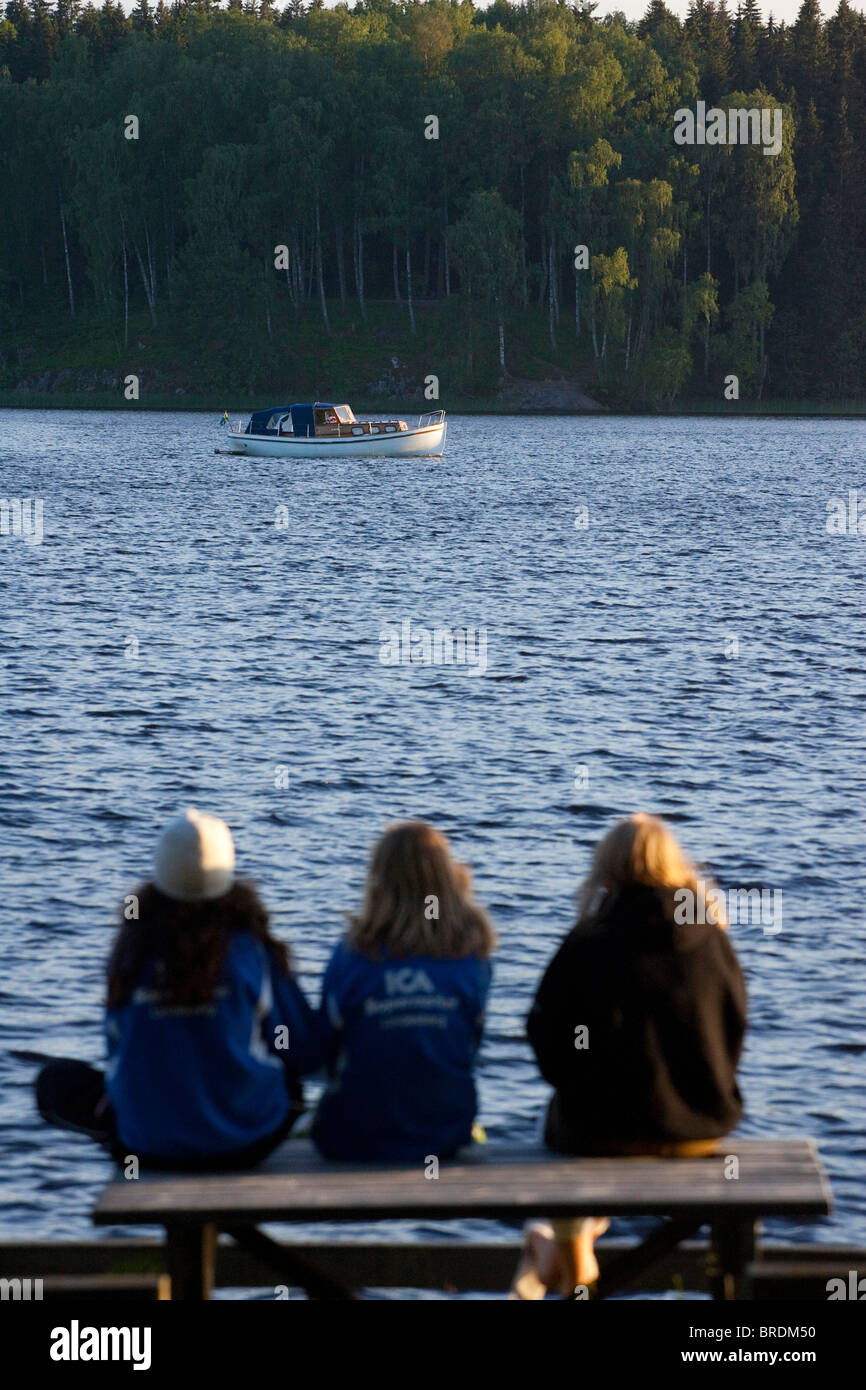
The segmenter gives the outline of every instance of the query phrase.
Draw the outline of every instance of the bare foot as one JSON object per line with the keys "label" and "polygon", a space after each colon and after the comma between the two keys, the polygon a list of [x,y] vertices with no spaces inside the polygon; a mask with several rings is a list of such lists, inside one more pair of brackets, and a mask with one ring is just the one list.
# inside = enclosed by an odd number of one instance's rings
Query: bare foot
{"label": "bare foot", "polygon": [[553,1229],[548,1223],[538,1223],[526,1224],[524,1231],[524,1245],[520,1262],[512,1283],[509,1299],[539,1300],[544,1298],[551,1283],[557,1285],[561,1276],[560,1266],[562,1257],[555,1238]]}
{"label": "bare foot", "polygon": [[594,1249],[594,1241],[607,1230],[610,1224],[607,1218],[590,1218],[583,1222],[575,1235],[567,1242],[560,1242],[569,1248],[573,1275],[570,1288],[561,1290],[565,1293],[573,1291],[574,1286],[591,1287],[599,1279],[599,1268]]}
{"label": "bare foot", "polygon": [[524,1251],[509,1294],[510,1299],[543,1299],[549,1290],[565,1296],[572,1294],[576,1285],[592,1286],[600,1274],[594,1251],[594,1240],[609,1228],[609,1220],[605,1218],[586,1218],[578,1221],[557,1223],[558,1230],[548,1223],[537,1222],[527,1225],[524,1232]]}

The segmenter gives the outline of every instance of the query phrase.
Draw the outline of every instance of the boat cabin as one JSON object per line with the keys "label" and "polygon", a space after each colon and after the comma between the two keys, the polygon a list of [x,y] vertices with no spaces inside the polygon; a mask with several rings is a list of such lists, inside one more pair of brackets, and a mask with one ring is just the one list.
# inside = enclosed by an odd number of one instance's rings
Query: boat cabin
{"label": "boat cabin", "polygon": [[349,405],[316,402],[312,404],[297,404],[271,408],[253,413],[244,432],[258,436],[308,438],[339,438],[382,433],[396,433],[408,429],[405,421],[358,422]]}

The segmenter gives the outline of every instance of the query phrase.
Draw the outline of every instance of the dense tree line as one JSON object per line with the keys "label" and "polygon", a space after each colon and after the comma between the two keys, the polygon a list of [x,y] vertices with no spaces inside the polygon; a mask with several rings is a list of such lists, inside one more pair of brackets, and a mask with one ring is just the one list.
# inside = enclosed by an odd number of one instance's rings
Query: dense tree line
{"label": "dense tree line", "polygon": [[[596,388],[620,400],[672,400],[680,391],[718,395],[726,373],[738,374],[742,395],[849,397],[863,395],[866,354],[866,19],[843,0],[829,19],[806,0],[791,27],[764,20],[754,0],[729,13],[723,0],[694,0],[684,22],[655,0],[636,25],[619,15],[597,19],[589,2],[495,0],[485,11],[464,0],[363,0],[352,9],[292,0],[279,11],[268,0],[137,4],[129,16],[109,0],[98,9],[75,0],[8,0],[0,26],[0,346],[15,373],[8,349],[40,314],[83,334],[102,323],[122,354],[139,319],[190,349],[218,322],[234,324],[236,350],[262,357],[316,315],[321,334],[365,334],[372,305],[387,298],[411,334],[430,305],[457,300],[465,310],[459,350],[469,382],[507,370],[526,321],[543,313],[547,358],[582,362]],[[770,157],[757,145],[677,145],[673,138],[675,112],[700,101],[719,107],[779,108],[784,112],[782,150]]]}

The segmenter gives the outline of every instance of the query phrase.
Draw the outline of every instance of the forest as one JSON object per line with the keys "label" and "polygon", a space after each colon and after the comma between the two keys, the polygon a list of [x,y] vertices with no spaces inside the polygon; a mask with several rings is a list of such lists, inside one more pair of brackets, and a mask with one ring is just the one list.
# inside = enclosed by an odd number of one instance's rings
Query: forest
{"label": "forest", "polygon": [[[693,0],[684,21],[653,0],[640,22],[596,14],[592,0],[496,0],[483,10],[468,0],[362,0],[357,5],[194,0],[94,7],[76,0],[9,0],[0,11],[0,389],[5,400],[122,389],[133,373],[135,400],[225,396],[228,405],[308,394],[459,401],[492,400],[513,380],[572,380],[605,407],[648,410],[726,398],[733,375],[742,401],[855,402],[866,397],[866,17],[843,0],[831,16],[806,0],[789,26],[764,17],[756,1]],[[698,104],[781,112],[781,149],[769,155],[757,144],[681,144],[673,139],[677,112]]]}

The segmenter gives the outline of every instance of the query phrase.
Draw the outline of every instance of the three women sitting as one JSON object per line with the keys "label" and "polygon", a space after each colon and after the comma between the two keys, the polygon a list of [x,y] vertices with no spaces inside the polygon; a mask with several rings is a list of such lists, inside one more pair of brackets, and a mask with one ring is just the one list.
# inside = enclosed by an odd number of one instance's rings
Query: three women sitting
{"label": "three women sitting", "polygon": [[[471,872],[455,861],[445,837],[421,821],[392,825],[373,850],[362,905],[326,966],[319,1011],[313,1012],[294,976],[288,948],[270,933],[266,910],[252,885],[235,878],[232,836],[222,821],[190,811],[167,827],[158,844],[153,879],[130,897],[137,911],[121,924],[108,965],[106,1073],[71,1060],[48,1063],[36,1082],[40,1111],[48,1121],[94,1135],[120,1159],[133,1154],[150,1167],[206,1169],[249,1166],[282,1142],[303,1110],[302,1078],[325,1068],[328,1080],[311,1125],[313,1141],[328,1158],[421,1161],[433,1154],[443,1160],[471,1141],[477,1103],[474,1074],[496,941],[490,919],[473,897]],[[746,986],[720,914],[681,912],[677,907],[706,888],[665,823],[640,813],[618,823],[601,841],[578,899],[578,918],[545,972],[528,1019],[528,1034],[542,1074],[553,1088],[544,1131],[546,1145],[563,1154],[705,1153],[739,1121],[742,1105],[735,1075],[745,1031]],[[603,1222],[531,1229],[520,1297],[595,1274],[591,1245]]]}

